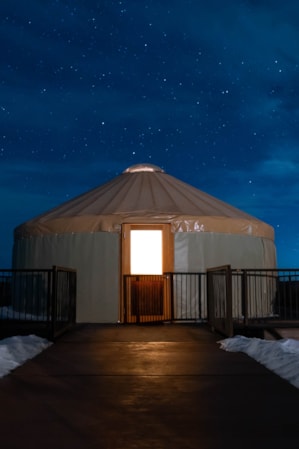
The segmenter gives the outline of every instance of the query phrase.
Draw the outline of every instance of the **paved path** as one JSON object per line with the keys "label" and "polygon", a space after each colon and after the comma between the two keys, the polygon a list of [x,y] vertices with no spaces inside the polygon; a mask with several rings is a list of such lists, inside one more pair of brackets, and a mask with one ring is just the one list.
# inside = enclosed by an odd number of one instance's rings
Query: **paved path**
{"label": "paved path", "polygon": [[190,325],[127,326],[123,325],[82,325],[60,339],[50,348],[9,375],[0,380],[0,444],[2,449],[144,449],[261,449],[299,449],[299,390],[289,384],[244,354],[226,352],[219,349],[218,336],[201,327]]}

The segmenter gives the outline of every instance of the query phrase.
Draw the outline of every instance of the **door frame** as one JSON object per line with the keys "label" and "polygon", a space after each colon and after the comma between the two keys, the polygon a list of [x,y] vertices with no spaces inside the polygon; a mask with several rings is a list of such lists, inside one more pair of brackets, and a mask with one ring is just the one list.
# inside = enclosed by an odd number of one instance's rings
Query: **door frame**
{"label": "door frame", "polygon": [[[121,292],[119,314],[120,312],[120,322],[124,322],[125,318],[124,301],[124,279],[125,275],[131,275],[130,268],[130,230],[162,230],[162,277],[164,273],[171,272],[173,271],[174,263],[174,237],[171,231],[171,224],[167,223],[159,223],[155,224],[149,223],[122,223],[121,242]],[[165,287],[164,289],[164,306],[166,311],[170,306],[170,299]]]}

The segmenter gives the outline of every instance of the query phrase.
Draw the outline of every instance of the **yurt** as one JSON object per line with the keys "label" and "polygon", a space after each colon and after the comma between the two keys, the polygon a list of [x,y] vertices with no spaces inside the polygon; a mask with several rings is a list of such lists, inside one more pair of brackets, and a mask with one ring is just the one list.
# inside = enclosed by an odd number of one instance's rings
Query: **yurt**
{"label": "yurt", "polygon": [[[208,268],[229,264],[234,268],[276,268],[276,254],[273,227],[165,173],[160,167],[149,164],[138,164],[128,168],[120,175],[108,182],[18,226],[14,234],[13,267],[18,269],[27,268],[34,269],[49,268],[55,265],[77,269],[77,303],[76,322],[96,323],[136,322],[136,293],[138,289],[137,280],[145,280],[146,290],[139,290],[145,297],[144,302],[150,291],[163,298],[162,304],[151,306],[151,313],[146,308],[138,314],[163,316],[163,305],[166,311],[171,306],[166,304],[168,295],[162,291],[166,273],[205,273]],[[126,283],[128,279],[133,280],[128,289]]]}

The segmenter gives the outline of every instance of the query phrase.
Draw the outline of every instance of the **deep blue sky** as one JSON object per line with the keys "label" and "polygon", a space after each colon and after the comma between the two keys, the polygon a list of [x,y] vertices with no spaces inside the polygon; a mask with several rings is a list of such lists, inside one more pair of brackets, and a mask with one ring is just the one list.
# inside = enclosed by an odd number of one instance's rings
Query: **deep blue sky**
{"label": "deep blue sky", "polygon": [[10,267],[14,227],[39,214],[113,178],[132,164],[146,162],[163,167],[166,172],[271,224],[275,230],[279,267],[299,267],[299,125],[299,0],[123,0],[2,0],[0,6],[1,17],[0,154],[0,195],[2,212],[0,250],[0,267]]}

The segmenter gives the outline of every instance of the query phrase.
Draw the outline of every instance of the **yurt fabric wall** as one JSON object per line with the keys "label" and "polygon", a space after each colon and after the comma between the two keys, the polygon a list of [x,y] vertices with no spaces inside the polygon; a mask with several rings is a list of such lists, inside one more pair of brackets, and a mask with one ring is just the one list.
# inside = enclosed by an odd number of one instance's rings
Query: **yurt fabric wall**
{"label": "yurt fabric wall", "polygon": [[275,246],[272,240],[260,237],[255,237],[243,235],[197,232],[192,232],[188,233],[180,232],[175,234],[175,265],[175,271],[204,271],[209,268],[229,264],[235,268],[272,268],[276,266],[276,251]]}
{"label": "yurt fabric wall", "polygon": [[119,243],[120,235],[115,233],[98,232],[100,233],[81,233],[35,236],[25,239],[17,240],[14,245],[13,264],[14,268],[48,268],[55,265],[77,269],[77,322],[117,322],[119,315],[119,270],[120,264]]}

